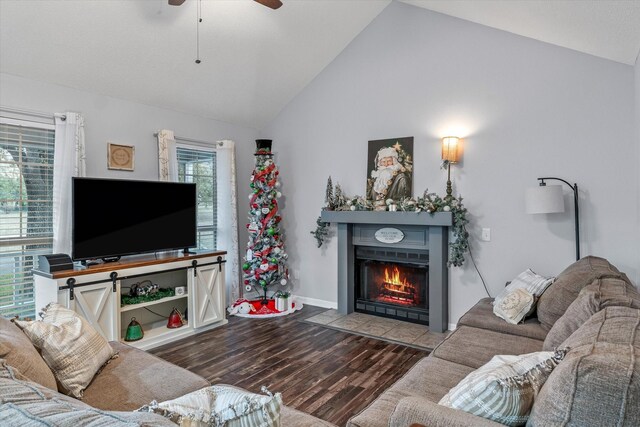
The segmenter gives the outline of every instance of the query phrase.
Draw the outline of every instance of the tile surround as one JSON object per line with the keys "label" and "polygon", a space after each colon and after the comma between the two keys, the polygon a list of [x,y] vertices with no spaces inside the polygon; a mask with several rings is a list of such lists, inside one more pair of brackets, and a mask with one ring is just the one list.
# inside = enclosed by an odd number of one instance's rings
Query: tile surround
{"label": "tile surround", "polygon": [[431,350],[447,336],[448,332],[443,333],[431,332],[427,326],[402,321],[398,320],[379,317],[358,312],[354,312],[347,315],[343,315],[332,309],[321,313],[306,319],[306,321],[345,331],[368,336],[387,341],[391,341],[424,349]]}

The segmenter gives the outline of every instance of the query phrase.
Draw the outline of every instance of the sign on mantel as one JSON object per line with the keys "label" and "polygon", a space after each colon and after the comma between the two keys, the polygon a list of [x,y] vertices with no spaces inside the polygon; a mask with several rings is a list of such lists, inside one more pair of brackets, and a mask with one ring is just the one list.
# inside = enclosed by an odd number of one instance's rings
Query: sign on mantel
{"label": "sign on mantel", "polygon": [[379,229],[375,232],[375,239],[382,243],[392,244],[401,242],[405,236],[403,232],[400,229],[388,227],[383,228]]}

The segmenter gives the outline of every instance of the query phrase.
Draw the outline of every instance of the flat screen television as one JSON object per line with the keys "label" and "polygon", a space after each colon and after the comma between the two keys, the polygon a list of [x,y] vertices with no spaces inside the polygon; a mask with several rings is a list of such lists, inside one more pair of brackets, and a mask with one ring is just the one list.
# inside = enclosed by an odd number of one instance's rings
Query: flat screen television
{"label": "flat screen television", "polygon": [[166,182],[86,178],[73,178],[72,187],[72,258],[77,261],[102,258],[106,259],[142,253],[192,248],[197,245],[197,220],[196,185],[191,183],[174,183]]}

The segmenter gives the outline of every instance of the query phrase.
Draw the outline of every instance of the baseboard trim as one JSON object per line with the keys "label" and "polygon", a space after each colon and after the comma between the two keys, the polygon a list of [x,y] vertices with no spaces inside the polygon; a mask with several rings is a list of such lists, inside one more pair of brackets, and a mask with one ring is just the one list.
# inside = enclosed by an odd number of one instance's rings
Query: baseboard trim
{"label": "baseboard trim", "polygon": [[299,296],[294,296],[294,301],[300,301],[301,303],[330,309],[337,309],[337,302],[333,302],[319,299],[312,298]]}
{"label": "baseboard trim", "polygon": [[448,328],[448,330],[452,331],[456,329],[457,328],[457,324],[455,323],[449,323]]}

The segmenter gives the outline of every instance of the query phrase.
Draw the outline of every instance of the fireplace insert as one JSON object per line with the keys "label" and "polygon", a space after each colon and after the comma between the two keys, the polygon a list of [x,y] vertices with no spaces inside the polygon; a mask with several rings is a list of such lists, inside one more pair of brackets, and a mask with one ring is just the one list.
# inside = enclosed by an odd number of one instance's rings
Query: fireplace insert
{"label": "fireplace insert", "polygon": [[405,250],[400,251],[366,247],[361,246],[356,249],[355,290],[355,311],[424,324],[428,324],[429,303],[428,298],[428,252]]}

